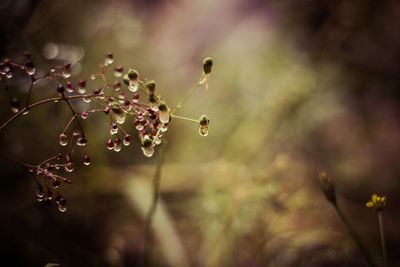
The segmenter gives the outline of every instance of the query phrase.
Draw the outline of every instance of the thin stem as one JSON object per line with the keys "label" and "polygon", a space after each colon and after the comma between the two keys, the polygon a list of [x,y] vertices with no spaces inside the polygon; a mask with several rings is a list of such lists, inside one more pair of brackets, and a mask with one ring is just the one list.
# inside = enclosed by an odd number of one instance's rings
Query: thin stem
{"label": "thin stem", "polygon": [[149,266],[150,255],[151,249],[152,227],[152,223],[156,210],[159,198],[159,192],[161,176],[161,172],[164,161],[165,153],[167,142],[167,137],[165,134],[162,142],[156,167],[153,178],[153,191],[152,202],[148,213],[146,218],[145,225],[145,238],[144,243],[145,241],[144,253],[145,257],[144,258],[144,266]]}
{"label": "thin stem", "polygon": [[196,123],[199,123],[199,120],[189,118],[181,116],[173,115],[171,115],[172,118],[184,120]]}
{"label": "thin stem", "polygon": [[77,115],[78,114],[74,114],[66,126],[62,133],[65,133],[69,127],[70,125]]}
{"label": "thin stem", "polygon": [[384,266],[387,267],[388,265],[387,252],[386,248],[386,244],[384,234],[384,229],[383,224],[382,213],[380,210],[378,213],[379,226],[380,230],[381,245],[383,258],[384,258]]}
{"label": "thin stem", "polygon": [[204,78],[204,74],[203,74],[200,80],[191,88],[187,94],[175,107],[170,114],[171,115],[173,115],[180,107],[181,109],[181,107],[194,91],[201,83]]}
{"label": "thin stem", "polygon": [[370,266],[374,267],[376,265],[375,264],[371,258],[367,250],[361,242],[352,226],[346,218],[336,203],[334,204],[333,204],[342,221],[348,230],[351,236],[358,246],[362,254]]}
{"label": "thin stem", "polygon": [[35,78],[34,77],[30,77],[31,81],[30,86],[28,93],[27,99],[26,102],[26,106],[29,106],[30,99],[33,87],[35,80]]}
{"label": "thin stem", "polygon": [[17,118],[22,115],[22,114],[28,110],[40,105],[50,102],[58,101],[66,99],[83,98],[87,97],[88,98],[94,97],[98,95],[92,94],[90,95],[82,95],[64,96],[66,97],[61,96],[52,98],[45,99],[32,104],[23,108],[19,111],[16,113],[0,126],[0,131],[2,130]]}

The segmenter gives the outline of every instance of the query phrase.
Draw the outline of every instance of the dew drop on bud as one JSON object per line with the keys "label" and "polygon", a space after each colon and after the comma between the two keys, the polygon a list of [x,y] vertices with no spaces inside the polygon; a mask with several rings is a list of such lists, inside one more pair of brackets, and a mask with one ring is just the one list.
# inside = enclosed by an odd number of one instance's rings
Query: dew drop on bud
{"label": "dew drop on bud", "polygon": [[81,135],[80,131],[78,130],[74,130],[73,132],[73,136],[75,136],[76,137]]}
{"label": "dew drop on bud", "polygon": [[209,132],[209,127],[207,126],[199,126],[199,134],[202,136],[207,136]]}
{"label": "dew drop on bud", "polygon": [[34,65],[32,61],[27,61],[29,62],[26,62],[24,67],[26,72],[27,72],[27,74],[31,76],[32,75],[34,75],[35,71],[36,70]]}
{"label": "dew drop on bud", "polygon": [[159,119],[161,122],[162,123],[168,123],[170,119],[169,111],[167,110],[159,110]]}
{"label": "dew drop on bud", "polygon": [[139,84],[138,80],[131,80],[129,81],[129,85],[128,87],[131,92],[136,92],[138,89]]}
{"label": "dew drop on bud", "polygon": [[114,73],[115,77],[120,77],[122,76],[123,68],[122,66],[118,66],[114,68]]}
{"label": "dew drop on bud", "polygon": [[113,121],[111,124],[110,129],[110,134],[113,135],[118,133],[118,128],[117,124]]}
{"label": "dew drop on bud", "polygon": [[141,146],[144,155],[147,157],[151,157],[154,153],[154,147],[151,139],[146,135],[143,140],[142,143],[142,148]]}
{"label": "dew drop on bud", "polygon": [[109,52],[110,53],[107,53],[105,61],[105,65],[109,65],[113,63],[114,62],[114,58],[113,53]]}
{"label": "dew drop on bud", "polygon": [[153,145],[149,147],[142,147],[143,154],[147,157],[152,157],[152,156],[154,153],[154,147]]}
{"label": "dew drop on bud", "polygon": [[88,113],[86,112],[82,112],[81,115],[82,120],[83,119],[87,119]]}
{"label": "dew drop on bud", "polygon": [[121,145],[121,141],[119,137],[117,137],[114,141],[114,150],[115,152],[119,152],[120,151],[122,147]]}
{"label": "dew drop on bud", "polygon": [[58,203],[58,208],[60,212],[66,212],[67,209],[65,205],[59,204]]}
{"label": "dew drop on bud", "polygon": [[90,103],[91,102],[91,98],[89,97],[83,97],[83,101],[86,103]]}
{"label": "dew drop on bud", "polygon": [[84,157],[83,162],[85,166],[89,166],[91,163],[90,157],[88,156],[89,155],[85,153]]}
{"label": "dew drop on bud", "polygon": [[11,77],[12,79],[13,75],[11,71],[10,71],[5,74],[6,78],[10,79]]}
{"label": "dew drop on bud", "polygon": [[57,178],[57,180],[54,180],[52,184],[53,184],[53,188],[55,189],[59,188],[60,184],[60,182]]}
{"label": "dew drop on bud", "polygon": [[77,140],[77,143],[75,143],[79,146],[86,146],[87,142],[87,139],[83,137],[79,137]]}
{"label": "dew drop on bud", "polygon": [[59,136],[59,142],[61,146],[66,146],[68,143],[68,138],[66,134],[65,133],[61,133]]}
{"label": "dew drop on bud", "polygon": [[161,125],[160,128],[160,132],[164,133],[165,132],[168,130],[168,123],[165,123]]}
{"label": "dew drop on bud", "polygon": [[71,77],[71,64],[69,63],[67,64],[65,64],[63,68],[62,75],[63,77],[67,79],[67,78]]}
{"label": "dew drop on bud", "polygon": [[140,95],[137,93],[135,93],[132,97],[132,101],[135,103],[137,103],[139,101]]}
{"label": "dew drop on bud", "polygon": [[74,169],[74,164],[72,160],[70,160],[66,162],[65,167],[64,167],[67,172],[72,172]]}
{"label": "dew drop on bud", "polygon": [[20,109],[20,103],[19,99],[18,99],[14,97],[11,100],[11,109],[13,113],[17,113]]}
{"label": "dew drop on bud", "polygon": [[209,119],[206,115],[202,115],[199,120],[199,134],[202,136],[207,136],[209,132]]}
{"label": "dew drop on bud", "polygon": [[113,85],[113,87],[115,91],[119,91],[121,88],[121,83],[118,81],[116,81]]}
{"label": "dew drop on bud", "polygon": [[111,138],[110,138],[106,144],[107,149],[112,150],[114,147],[114,143]]}
{"label": "dew drop on bud", "polygon": [[82,94],[86,93],[86,80],[81,80],[78,84],[78,93]]}
{"label": "dew drop on bud", "polygon": [[40,197],[42,200],[45,195],[45,191],[44,193],[42,186],[39,186],[36,193],[36,197],[39,199]]}
{"label": "dew drop on bud", "polygon": [[125,122],[126,118],[126,113],[123,111],[119,109],[117,110],[120,112],[115,112],[113,109],[115,116],[116,120],[118,124],[123,124]]}
{"label": "dew drop on bud", "polygon": [[126,134],[123,140],[123,144],[126,146],[129,146],[131,142],[131,138],[132,139],[130,135],[128,134]]}
{"label": "dew drop on bud", "polygon": [[67,90],[70,94],[71,93],[75,91],[75,89],[74,85],[70,82],[68,81],[66,84]]}

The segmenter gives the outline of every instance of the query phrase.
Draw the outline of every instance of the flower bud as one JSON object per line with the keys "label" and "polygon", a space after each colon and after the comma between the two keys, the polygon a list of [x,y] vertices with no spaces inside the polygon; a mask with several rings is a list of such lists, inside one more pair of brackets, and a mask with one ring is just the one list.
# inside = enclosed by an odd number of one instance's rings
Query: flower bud
{"label": "flower bud", "polygon": [[156,85],[154,81],[150,81],[146,83],[146,88],[148,89],[149,93],[149,94],[153,94],[156,88]]}
{"label": "flower bud", "polygon": [[213,62],[212,58],[210,57],[206,57],[205,59],[204,57],[203,64],[203,68],[204,74],[208,74],[211,73]]}
{"label": "flower bud", "polygon": [[333,204],[334,205],[336,205],[336,198],[335,187],[333,181],[328,178],[326,172],[323,171],[319,173],[319,179],[321,184],[321,188],[327,200]]}
{"label": "flower bud", "polygon": [[199,120],[199,134],[202,136],[207,136],[209,132],[209,119],[206,115],[202,115]]}

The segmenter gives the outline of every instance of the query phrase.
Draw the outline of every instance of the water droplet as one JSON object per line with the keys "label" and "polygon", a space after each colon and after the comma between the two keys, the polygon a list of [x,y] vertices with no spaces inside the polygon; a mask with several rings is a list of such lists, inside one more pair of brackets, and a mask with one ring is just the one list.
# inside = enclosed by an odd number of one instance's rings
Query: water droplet
{"label": "water droplet", "polygon": [[142,149],[143,153],[146,157],[152,157],[152,156],[154,153],[154,146],[152,145],[148,147],[143,147],[142,145]]}
{"label": "water droplet", "polygon": [[159,136],[155,141],[155,145],[157,145],[161,144],[162,139],[160,138],[163,136]]}
{"label": "water droplet", "polygon": [[12,71],[11,73],[10,71],[5,74],[6,78],[10,79],[11,78],[13,77]]}
{"label": "water droplet", "polygon": [[81,117],[83,119],[87,119],[88,115],[89,114],[85,111],[86,112],[82,112]]}
{"label": "water droplet", "polygon": [[18,98],[13,97],[11,100],[11,109],[13,113],[17,113],[20,109],[20,102]]}
{"label": "water droplet", "polygon": [[91,98],[87,97],[83,97],[83,101],[87,103],[90,103],[91,102]]}
{"label": "water droplet", "polygon": [[112,150],[114,147],[114,143],[112,139],[110,138],[106,144],[107,149]]}
{"label": "water droplet", "polygon": [[68,143],[68,138],[66,134],[64,133],[63,133],[59,135],[59,142],[61,146],[66,146]]}
{"label": "water droplet", "polygon": [[168,124],[166,123],[164,124],[163,124],[159,127],[161,127],[160,130],[162,133],[167,131],[168,129]]}
{"label": "water droplet", "polygon": [[114,122],[112,122],[110,128],[110,134],[113,135],[118,133],[118,127],[116,123]]}
{"label": "water droplet", "polygon": [[76,137],[81,135],[81,132],[80,131],[75,129],[73,132],[73,136],[75,136]]}
{"label": "water droplet", "polygon": [[144,125],[139,122],[136,126],[136,128],[139,132],[140,131],[144,129]]}
{"label": "water droplet", "polygon": [[139,83],[137,79],[133,80],[131,80],[129,81],[129,85],[128,87],[131,92],[136,92],[138,89]]}
{"label": "water droplet", "polygon": [[135,93],[132,97],[132,101],[135,103],[137,103],[139,101],[140,95],[137,93]]}
{"label": "water droplet", "polygon": [[78,84],[78,91],[80,94],[84,94],[86,91],[86,80],[81,80]]}
{"label": "water droplet", "polygon": [[71,77],[71,64],[69,63],[67,64],[65,64],[63,68],[62,75],[65,79],[66,77],[66,79]]}
{"label": "water droplet", "polygon": [[91,75],[90,78],[91,80],[95,80],[96,78],[96,76],[95,75]]}
{"label": "water droplet", "polygon": [[62,205],[63,204],[58,204],[58,208],[60,212],[66,212],[67,209],[66,206]]}
{"label": "water droplet", "polygon": [[121,83],[118,81],[116,81],[113,85],[115,91],[119,91],[121,88]]}
{"label": "water droplet", "polygon": [[36,197],[39,198],[43,198],[45,195],[45,191],[44,193],[43,189],[42,186],[38,187],[36,194]]}
{"label": "water droplet", "polygon": [[79,146],[86,146],[87,142],[87,139],[83,137],[79,137],[77,140],[77,143],[75,143]]}
{"label": "water droplet", "polygon": [[54,180],[52,184],[53,184],[53,188],[55,189],[59,188],[60,184],[60,182],[57,178],[57,180]]}
{"label": "water droplet", "polygon": [[116,120],[118,124],[123,124],[126,120],[126,113],[123,111],[121,109],[119,113],[116,113],[114,112]]}
{"label": "water droplet", "polygon": [[131,142],[131,138],[132,139],[130,135],[126,134],[123,140],[123,144],[126,146],[129,146]]}
{"label": "water droplet", "polygon": [[200,125],[199,128],[199,134],[202,136],[207,136],[209,132],[209,128],[208,124],[207,126],[204,126]]}
{"label": "water droplet", "polygon": [[23,115],[27,115],[29,112],[28,108],[27,110],[26,110],[21,114]]}
{"label": "water droplet", "polygon": [[142,119],[143,115],[143,112],[138,112],[137,114],[137,118],[140,119]]}
{"label": "water droplet", "polygon": [[114,141],[114,150],[115,152],[119,152],[120,151],[122,147],[121,145],[121,141],[119,137],[117,137]]}
{"label": "water droplet", "polygon": [[86,155],[85,153],[83,161],[84,165],[89,166],[91,163],[91,161],[87,153]]}
{"label": "water droplet", "polygon": [[66,84],[67,90],[67,92],[71,93],[75,91],[75,88],[72,83],[68,81]]}
{"label": "water droplet", "polygon": [[114,68],[114,73],[115,77],[121,77],[123,72],[123,68],[122,66],[118,66]]}
{"label": "water droplet", "polygon": [[27,74],[31,76],[32,75],[34,75],[35,71],[36,70],[34,65],[32,61],[27,61],[29,62],[26,62],[24,67],[26,72],[27,72]]}
{"label": "water droplet", "polygon": [[112,64],[114,62],[114,58],[113,53],[109,52],[110,53],[107,53],[105,61],[105,64],[106,66]]}
{"label": "water droplet", "polygon": [[72,160],[66,162],[65,167],[64,167],[67,172],[72,172],[74,169],[74,164]]}
{"label": "water droplet", "polygon": [[168,109],[164,110],[159,110],[159,119],[161,122],[162,123],[168,123],[170,119],[170,117]]}

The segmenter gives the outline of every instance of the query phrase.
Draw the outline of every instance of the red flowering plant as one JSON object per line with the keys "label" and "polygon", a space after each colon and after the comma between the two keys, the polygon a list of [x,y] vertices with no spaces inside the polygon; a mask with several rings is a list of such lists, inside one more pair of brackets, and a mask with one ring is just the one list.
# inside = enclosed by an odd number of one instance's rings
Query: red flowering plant
{"label": "red flowering plant", "polygon": [[[40,105],[53,102],[65,103],[71,111],[72,115],[59,137],[59,143],[66,150],[49,158],[36,165],[16,161],[31,173],[37,185],[36,199],[48,207],[54,199],[58,205],[58,209],[62,212],[66,212],[66,201],[60,190],[60,182],[71,183],[70,179],[66,178],[61,174],[62,170],[72,172],[75,167],[74,151],[85,147],[88,141],[83,128],[82,121],[90,118],[89,113],[103,112],[110,120],[109,133],[109,139],[105,142],[107,149],[119,152],[123,146],[130,146],[132,135],[122,127],[126,121],[133,123],[140,139],[142,152],[147,157],[151,157],[156,146],[161,144],[171,122],[175,119],[182,119],[194,122],[198,124],[200,134],[204,136],[208,135],[209,121],[207,116],[203,115],[197,120],[175,115],[178,110],[198,86],[204,83],[208,89],[208,77],[211,72],[213,62],[211,58],[204,58],[203,63],[203,72],[199,81],[194,85],[180,102],[171,110],[156,89],[156,83],[152,81],[142,80],[137,70],[129,68],[126,72],[123,66],[111,66],[114,62],[114,56],[111,52],[107,54],[104,63],[99,64],[99,72],[91,75],[75,84],[70,80],[72,67],[70,63],[60,66],[53,66],[43,75],[38,75],[30,54],[25,52],[25,62],[21,64],[13,62],[9,59],[4,59],[0,64],[0,82],[6,89],[8,80],[12,79],[15,72],[22,71],[28,75],[30,84],[25,103],[22,108],[19,98],[11,97],[11,109],[14,115],[0,125],[0,131],[22,115],[26,114],[32,109]],[[31,95],[37,82],[44,79],[54,81],[53,89],[55,96],[30,103]],[[71,99],[80,99],[87,104],[87,109],[82,112],[78,112]],[[89,92],[90,82],[99,78],[102,82],[102,87]],[[84,165],[90,165],[91,161],[86,149],[82,161]],[[112,71],[115,77],[112,82],[106,75]]]}

